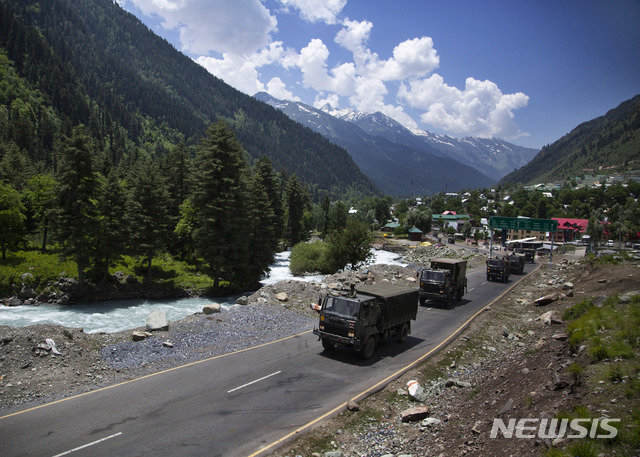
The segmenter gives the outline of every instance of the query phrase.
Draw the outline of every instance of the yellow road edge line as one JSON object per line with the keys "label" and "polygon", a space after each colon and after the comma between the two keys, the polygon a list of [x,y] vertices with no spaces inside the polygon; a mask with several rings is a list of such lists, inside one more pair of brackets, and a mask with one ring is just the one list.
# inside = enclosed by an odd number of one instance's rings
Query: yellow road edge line
{"label": "yellow road edge line", "polygon": [[280,342],[312,332],[312,329],[304,332],[288,336],[280,339],[254,346],[228,353],[207,358],[164,370],[139,377],[79,394],[30,408],[5,415],[0,417],[0,420],[25,413],[85,396],[114,388],[137,381],[192,366],[217,359],[227,357],[266,346],[272,344]]}
{"label": "yellow road edge line", "polygon": [[[477,312],[436,346],[417,359],[366,390],[356,395],[346,402],[342,403],[333,409],[275,441],[251,454],[247,457],[255,457],[281,444],[297,434],[342,409],[351,401],[355,401],[365,398],[381,386],[386,384],[403,374],[417,364],[421,362],[443,346],[472,321],[494,303],[500,299],[518,285],[526,276],[516,282]],[[539,264],[529,275],[537,271],[543,264]]]}

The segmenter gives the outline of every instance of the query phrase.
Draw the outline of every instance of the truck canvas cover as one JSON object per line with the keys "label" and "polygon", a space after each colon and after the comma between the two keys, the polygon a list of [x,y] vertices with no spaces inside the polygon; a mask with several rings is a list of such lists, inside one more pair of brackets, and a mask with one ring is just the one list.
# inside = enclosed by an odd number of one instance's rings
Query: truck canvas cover
{"label": "truck canvas cover", "polygon": [[415,320],[417,315],[419,292],[417,289],[388,284],[383,285],[364,285],[356,287],[356,291],[360,293],[377,297],[381,299],[385,304],[383,312],[389,325],[396,325],[410,319]]}

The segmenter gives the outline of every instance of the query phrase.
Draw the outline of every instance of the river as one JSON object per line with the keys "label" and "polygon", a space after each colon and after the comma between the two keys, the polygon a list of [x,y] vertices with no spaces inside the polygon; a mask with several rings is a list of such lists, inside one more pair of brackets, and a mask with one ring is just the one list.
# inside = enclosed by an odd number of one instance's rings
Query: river
{"label": "river", "polygon": [[[237,296],[218,299],[211,299],[202,297],[159,300],[117,300],[105,302],[81,303],[69,306],[43,304],[39,306],[0,307],[0,324],[16,327],[39,324],[56,324],[68,327],[82,327],[86,333],[108,332],[112,333],[145,325],[147,314],[156,309],[163,309],[166,313],[169,321],[174,321],[199,311],[207,304],[218,303],[224,308],[233,306]],[[289,261],[290,251],[276,253],[269,275],[260,282],[266,285],[289,279],[296,280],[321,282],[325,275],[293,276],[289,270]],[[381,264],[404,265],[395,253],[375,249],[371,264]]]}

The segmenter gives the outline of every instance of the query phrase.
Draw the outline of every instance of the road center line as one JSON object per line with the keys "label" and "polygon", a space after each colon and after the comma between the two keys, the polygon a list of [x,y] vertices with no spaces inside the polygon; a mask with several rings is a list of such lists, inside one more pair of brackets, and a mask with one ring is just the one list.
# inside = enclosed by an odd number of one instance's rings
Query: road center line
{"label": "road center line", "polygon": [[231,393],[238,390],[266,379],[281,373],[281,371],[278,371],[258,379],[245,384],[235,388],[227,391],[227,393]]}
{"label": "road center line", "polygon": [[52,457],[60,457],[77,451],[91,446],[110,439],[118,436],[122,435],[122,431],[117,433],[103,438],[70,450],[55,455]]}

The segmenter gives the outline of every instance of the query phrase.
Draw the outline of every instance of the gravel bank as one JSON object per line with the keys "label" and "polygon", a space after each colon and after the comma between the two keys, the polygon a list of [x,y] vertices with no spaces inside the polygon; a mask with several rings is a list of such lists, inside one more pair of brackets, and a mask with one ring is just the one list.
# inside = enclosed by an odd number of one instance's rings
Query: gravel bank
{"label": "gravel bank", "polygon": [[[99,350],[101,357],[114,368],[122,370],[153,364],[155,369],[164,369],[183,363],[237,351],[249,347],[270,342],[283,337],[312,329],[316,319],[298,312],[287,310],[277,305],[263,305],[235,306],[221,313],[207,316],[200,314],[188,317],[176,323],[172,323],[169,331],[157,332],[151,337],[139,342],[125,341],[103,347]],[[167,348],[165,342],[170,343]]]}

